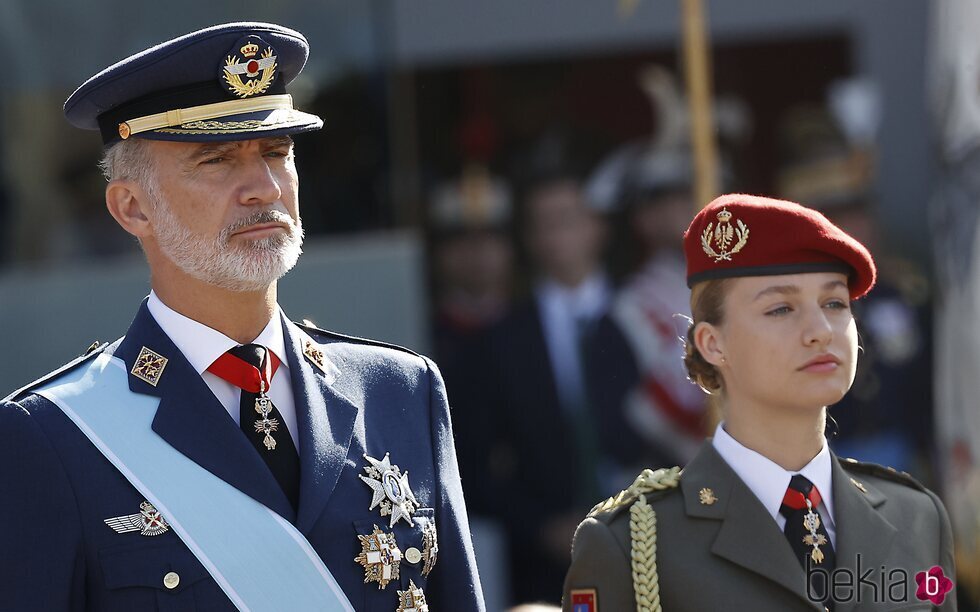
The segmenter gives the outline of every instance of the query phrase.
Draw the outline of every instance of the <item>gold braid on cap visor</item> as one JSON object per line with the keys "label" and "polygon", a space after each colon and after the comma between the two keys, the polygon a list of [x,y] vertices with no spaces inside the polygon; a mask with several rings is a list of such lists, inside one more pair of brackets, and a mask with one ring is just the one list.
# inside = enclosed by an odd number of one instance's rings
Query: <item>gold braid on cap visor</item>
{"label": "gold braid on cap visor", "polygon": [[118,127],[119,135],[124,140],[132,135],[164,128],[178,126],[188,123],[253,112],[282,109],[293,110],[291,94],[279,94],[244,100],[232,100],[163,112],[136,118],[120,123]]}

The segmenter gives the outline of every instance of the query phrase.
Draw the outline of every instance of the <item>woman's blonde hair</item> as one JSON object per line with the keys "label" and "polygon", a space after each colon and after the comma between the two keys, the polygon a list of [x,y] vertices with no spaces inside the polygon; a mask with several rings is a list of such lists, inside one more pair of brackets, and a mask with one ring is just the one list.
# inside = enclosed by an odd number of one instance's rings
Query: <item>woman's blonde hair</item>
{"label": "woman's blonde hair", "polygon": [[692,287],[691,298],[691,306],[692,320],[687,332],[684,361],[690,380],[699,385],[705,392],[712,394],[722,389],[722,377],[717,368],[706,360],[697,349],[694,338],[694,331],[697,324],[703,322],[719,326],[723,321],[723,302],[730,279],[707,280]]}

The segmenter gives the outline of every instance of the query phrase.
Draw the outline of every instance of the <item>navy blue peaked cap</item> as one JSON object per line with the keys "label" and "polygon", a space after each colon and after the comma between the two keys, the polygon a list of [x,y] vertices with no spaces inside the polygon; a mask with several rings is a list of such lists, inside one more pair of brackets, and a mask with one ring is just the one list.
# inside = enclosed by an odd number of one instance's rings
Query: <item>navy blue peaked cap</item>
{"label": "navy blue peaked cap", "polygon": [[308,42],[301,33],[275,24],[240,22],[220,25],[200,30],[160,44],[116,63],[87,80],[65,101],[64,112],[69,122],[79,128],[100,131],[106,146],[131,137],[192,142],[239,140],[304,132],[320,129],[323,123],[319,117],[294,109],[286,87],[303,69],[309,54]]}

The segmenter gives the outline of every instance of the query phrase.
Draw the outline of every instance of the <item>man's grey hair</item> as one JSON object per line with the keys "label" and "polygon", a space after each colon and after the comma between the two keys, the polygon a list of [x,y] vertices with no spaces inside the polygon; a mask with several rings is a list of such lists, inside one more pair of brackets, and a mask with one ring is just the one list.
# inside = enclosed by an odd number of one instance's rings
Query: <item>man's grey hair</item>
{"label": "man's grey hair", "polygon": [[154,177],[148,144],[144,139],[134,138],[115,143],[106,150],[99,164],[101,171],[108,182],[117,179],[131,180],[143,187],[152,190]]}

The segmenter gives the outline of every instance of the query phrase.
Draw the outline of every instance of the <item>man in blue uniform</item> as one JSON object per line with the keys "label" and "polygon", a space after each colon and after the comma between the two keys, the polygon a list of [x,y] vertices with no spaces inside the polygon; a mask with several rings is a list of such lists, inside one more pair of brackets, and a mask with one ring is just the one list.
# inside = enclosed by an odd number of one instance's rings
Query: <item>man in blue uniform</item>
{"label": "man in blue uniform", "polygon": [[304,66],[309,49],[302,34],[273,24],[235,23],[195,32],[129,57],[89,79],[65,103],[66,117],[77,127],[100,130],[105,144],[106,202],[112,217],[140,242],[150,266],[152,291],[124,336],[9,396],[0,408],[0,518],[5,534],[0,573],[4,610],[399,610],[483,610],[484,605],[470,542],[443,382],[434,363],[407,350],[291,323],[277,306],[277,280],[296,263],[303,242],[291,135],[321,128],[320,118],[295,110],[284,87]]}

